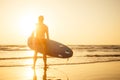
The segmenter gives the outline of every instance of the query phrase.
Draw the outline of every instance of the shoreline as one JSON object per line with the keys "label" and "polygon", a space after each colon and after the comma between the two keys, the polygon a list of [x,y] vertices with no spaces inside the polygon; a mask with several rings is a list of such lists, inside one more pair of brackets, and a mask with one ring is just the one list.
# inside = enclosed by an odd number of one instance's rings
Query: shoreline
{"label": "shoreline", "polygon": [[[58,80],[103,80],[101,79],[108,80],[120,80],[120,61],[115,61],[113,62],[94,63],[88,64],[72,65],[64,65],[56,66],[58,65],[52,66],[50,66],[47,70],[45,74],[45,70],[44,72],[43,67],[39,67],[37,66],[35,71],[30,67],[0,67],[0,80],[9,80],[7,79],[11,80],[42,80],[43,76],[46,76],[46,79],[55,80],[53,79]],[[35,76],[35,79],[34,78]]]}
{"label": "shoreline", "polygon": [[[48,64],[48,68],[49,66],[51,67],[54,66],[52,67],[57,66],[70,66],[75,65],[73,66],[77,65],[80,66],[78,65],[91,64],[103,63],[116,62],[120,62],[120,60],[110,60],[108,61],[103,61],[89,62],[85,62],[81,63],[83,62],[79,63],[67,63],[53,64]],[[0,68],[5,67],[9,67],[7,68],[12,67],[31,67],[32,65],[33,64],[29,64],[25,65],[0,65]],[[42,66],[40,65],[35,65],[38,66]]]}

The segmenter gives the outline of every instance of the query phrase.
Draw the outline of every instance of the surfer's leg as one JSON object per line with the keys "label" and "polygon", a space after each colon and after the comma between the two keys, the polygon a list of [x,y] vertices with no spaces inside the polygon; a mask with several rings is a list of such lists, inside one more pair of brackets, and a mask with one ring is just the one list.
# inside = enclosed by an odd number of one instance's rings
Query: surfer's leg
{"label": "surfer's leg", "polygon": [[45,52],[43,55],[44,66],[47,67],[47,58]]}
{"label": "surfer's leg", "polygon": [[44,67],[44,68],[47,67],[47,61],[46,48],[46,44],[44,39],[43,42],[43,51],[44,51],[43,55]]}
{"label": "surfer's leg", "polygon": [[34,64],[33,62],[33,68],[35,68],[37,57],[37,51],[35,51],[34,54],[34,59],[33,57],[34,62],[33,60]]}
{"label": "surfer's leg", "polygon": [[39,42],[41,45],[42,50],[43,52],[43,56],[44,68],[47,67],[47,63],[46,50],[46,44],[44,39],[40,39]]}
{"label": "surfer's leg", "polygon": [[43,48],[44,52],[43,55],[44,67],[47,67],[47,62],[46,51],[45,46],[43,44]]}

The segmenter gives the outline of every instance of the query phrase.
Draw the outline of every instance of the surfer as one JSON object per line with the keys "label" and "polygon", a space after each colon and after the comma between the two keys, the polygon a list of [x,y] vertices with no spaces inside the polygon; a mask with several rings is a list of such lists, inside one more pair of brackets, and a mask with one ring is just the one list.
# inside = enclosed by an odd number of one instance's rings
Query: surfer
{"label": "surfer", "polygon": [[[34,34],[36,38],[39,42],[41,47],[42,47],[43,52],[43,56],[44,66],[45,68],[47,66],[47,62],[46,51],[46,43],[45,39],[49,39],[48,27],[45,25],[43,21],[44,21],[44,17],[43,16],[39,16],[38,19],[38,23],[36,27],[35,32],[34,33],[36,34]],[[38,53],[35,49],[34,54],[34,61],[33,68],[35,68],[35,66],[37,58],[37,53]]]}

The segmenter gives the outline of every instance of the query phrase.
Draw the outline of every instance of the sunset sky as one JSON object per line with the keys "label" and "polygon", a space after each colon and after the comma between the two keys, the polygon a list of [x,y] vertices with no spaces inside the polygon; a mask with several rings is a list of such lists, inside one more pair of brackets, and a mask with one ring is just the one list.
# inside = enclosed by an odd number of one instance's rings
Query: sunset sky
{"label": "sunset sky", "polygon": [[81,45],[86,44],[84,45],[91,44],[95,44],[99,45],[100,44],[107,45],[111,44],[116,45],[120,45],[120,0],[0,0],[0,44],[27,44],[27,40],[35,26],[39,15],[44,15],[45,19],[44,23],[49,27],[50,39],[66,44],[79,44]]}

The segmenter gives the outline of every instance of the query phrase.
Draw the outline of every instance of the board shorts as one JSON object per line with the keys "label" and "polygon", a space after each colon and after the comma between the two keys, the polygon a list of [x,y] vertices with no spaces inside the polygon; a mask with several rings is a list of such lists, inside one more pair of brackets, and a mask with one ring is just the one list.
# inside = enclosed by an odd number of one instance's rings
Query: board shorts
{"label": "board shorts", "polygon": [[[32,40],[35,42],[33,43],[36,47],[36,51],[38,47],[39,48],[42,48],[43,49],[43,53],[47,52],[46,51],[46,47],[47,49],[46,44],[46,40],[45,39],[41,39],[35,38],[35,40]],[[35,45],[40,44],[37,46]]]}

